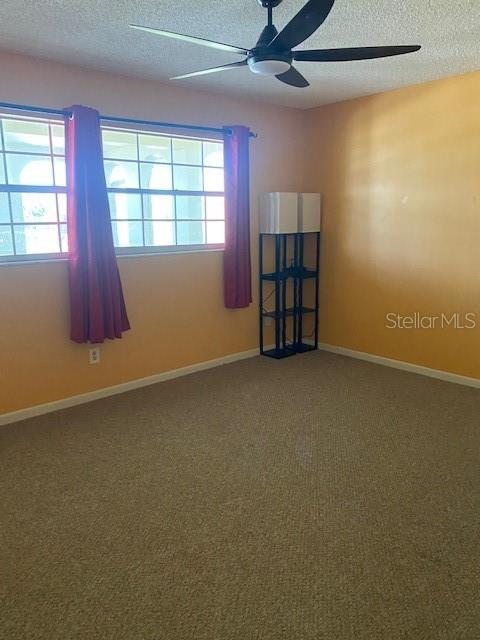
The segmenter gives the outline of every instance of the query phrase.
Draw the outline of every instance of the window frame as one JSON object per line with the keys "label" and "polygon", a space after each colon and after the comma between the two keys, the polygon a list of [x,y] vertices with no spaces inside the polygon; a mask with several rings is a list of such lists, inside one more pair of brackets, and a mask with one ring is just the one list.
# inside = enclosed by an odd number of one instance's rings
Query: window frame
{"label": "window frame", "polygon": [[[39,123],[48,125],[48,129],[50,152],[46,153],[31,151],[15,151],[7,150],[5,146],[5,135],[3,126],[0,126],[0,159],[5,176],[5,184],[0,183],[0,194],[6,193],[8,198],[9,206],[10,222],[1,222],[1,226],[10,226],[13,246],[15,251],[15,239],[14,226],[56,226],[60,250],[62,245],[61,238],[61,226],[66,227],[66,222],[61,222],[59,215],[59,206],[58,195],[67,195],[67,187],[59,185],[24,185],[8,183],[7,154],[44,158],[49,158],[51,165],[53,182],[55,183],[55,158],[65,159],[65,153],[55,153],[51,126],[64,126],[63,118],[50,115],[46,116],[37,114],[25,115],[11,112],[5,110],[0,113],[0,120],[14,120]],[[55,195],[57,215],[56,221],[30,223],[26,222],[17,222],[13,220],[11,195],[17,193],[35,193],[50,194]],[[59,261],[67,259],[67,252],[52,252],[0,255],[0,266],[12,264],[49,261]]]}
{"label": "window frame", "polygon": [[[173,167],[178,166],[198,168],[202,170],[202,176],[204,168],[219,169],[224,171],[224,167],[203,165],[203,143],[202,147],[202,164],[174,162],[173,153],[173,139],[193,140],[201,142],[224,143],[223,136],[210,135],[206,137],[204,132],[196,135],[195,132],[182,133],[180,130],[175,133],[161,126],[157,127],[142,125],[126,126],[121,123],[107,123],[101,125],[101,131],[109,130],[136,134],[137,152],[138,159],[119,159],[103,154],[104,162],[118,162],[134,164],[137,168],[139,188],[126,188],[106,187],[109,195],[115,193],[138,195],[141,201],[142,212],[138,218],[122,218],[116,219],[111,216],[111,221],[141,221],[143,237],[145,243],[145,234],[143,222],[148,219],[143,216],[143,195],[161,195],[173,197],[175,206],[175,196],[225,197],[225,191],[199,191],[175,189],[146,189],[141,187],[141,164],[152,164],[165,165],[171,167],[173,180]],[[148,245],[125,247],[114,246],[117,257],[133,255],[154,255],[219,251],[224,251],[225,243],[205,243],[198,244]],[[170,139],[170,162],[155,162],[140,159],[139,136],[143,134],[149,135],[156,135]],[[172,220],[176,226],[177,222],[207,221],[206,217],[199,219],[177,219],[176,214]],[[225,223],[225,216],[222,220],[217,220]]]}

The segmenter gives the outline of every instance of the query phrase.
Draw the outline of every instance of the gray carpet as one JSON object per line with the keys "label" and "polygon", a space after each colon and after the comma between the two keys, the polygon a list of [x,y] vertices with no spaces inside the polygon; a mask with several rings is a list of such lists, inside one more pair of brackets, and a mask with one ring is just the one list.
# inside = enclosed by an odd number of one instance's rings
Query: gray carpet
{"label": "gray carpet", "polygon": [[476,640],[480,639],[479,498],[480,392],[474,390],[317,351],[279,362],[254,358],[101,401],[0,428],[1,466],[1,594],[0,637],[4,640],[327,640]]}

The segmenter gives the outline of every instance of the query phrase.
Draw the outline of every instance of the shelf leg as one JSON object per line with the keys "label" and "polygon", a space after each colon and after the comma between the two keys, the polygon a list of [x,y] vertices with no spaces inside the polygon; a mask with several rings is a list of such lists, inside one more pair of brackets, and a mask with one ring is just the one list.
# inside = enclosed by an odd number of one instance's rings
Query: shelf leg
{"label": "shelf leg", "polygon": [[[297,343],[301,343],[303,339],[303,316],[302,312],[303,304],[303,278],[300,278],[298,283],[299,291],[299,299],[298,306],[299,304],[298,319],[298,328]],[[304,268],[304,234],[300,233],[299,236],[299,268],[301,272]]]}
{"label": "shelf leg", "polygon": [[275,274],[276,272],[275,289],[275,346],[277,350],[280,350],[281,345],[280,324],[280,318],[279,314],[281,301],[280,297],[281,293],[280,288],[281,284],[280,271],[281,265],[280,261],[281,247],[281,236],[277,235],[275,238]]}
{"label": "shelf leg", "polygon": [[259,332],[260,354],[263,355],[264,351],[263,321],[263,281],[262,277],[263,273],[263,235],[259,233]]}
{"label": "shelf leg", "polygon": [[316,279],[315,302],[315,348],[318,349],[319,325],[319,277],[320,243],[320,234],[318,231],[316,234]]}
{"label": "shelf leg", "polygon": [[[286,317],[285,313],[286,305],[286,297],[287,281],[285,278],[282,282],[282,303],[281,307],[282,317],[282,345],[285,350],[286,347]],[[283,235],[283,247],[282,268],[285,272],[287,265],[287,235]]]}

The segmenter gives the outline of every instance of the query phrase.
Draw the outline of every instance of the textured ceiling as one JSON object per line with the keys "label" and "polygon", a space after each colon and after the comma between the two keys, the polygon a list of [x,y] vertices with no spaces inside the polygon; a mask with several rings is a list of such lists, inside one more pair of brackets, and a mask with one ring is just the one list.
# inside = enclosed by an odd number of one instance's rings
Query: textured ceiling
{"label": "textured ceiling", "polygon": [[[255,0],[157,0],[0,0],[0,48],[29,54],[87,67],[167,81],[170,76],[238,60],[235,55],[128,29],[128,23],[137,23],[248,47],[253,46],[266,20],[266,13]],[[474,70],[480,68],[480,0],[337,0],[326,22],[301,48],[317,48],[409,44],[421,44],[424,48],[418,53],[382,60],[342,63],[296,63],[312,85],[306,89],[296,89],[283,85],[274,78],[255,76],[246,68],[174,82],[181,86],[257,99],[300,108],[306,108]],[[274,22],[279,30],[304,5],[304,0],[285,0],[274,12]]]}

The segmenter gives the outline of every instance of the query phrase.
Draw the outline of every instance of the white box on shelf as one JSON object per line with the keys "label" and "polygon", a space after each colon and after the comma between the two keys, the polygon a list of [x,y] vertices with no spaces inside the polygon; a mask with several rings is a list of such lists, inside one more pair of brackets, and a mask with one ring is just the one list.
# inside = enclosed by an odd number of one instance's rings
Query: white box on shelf
{"label": "white box on shelf", "polygon": [[302,233],[311,232],[319,232],[321,224],[321,194],[317,193],[300,193],[299,196],[298,231]]}
{"label": "white box on shelf", "polygon": [[296,233],[298,230],[298,209],[299,199],[297,193],[287,192],[273,192],[260,195],[260,223],[259,225],[260,233],[276,234],[289,233]]}

